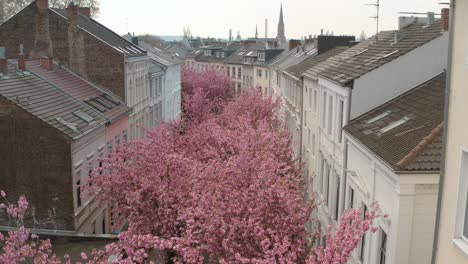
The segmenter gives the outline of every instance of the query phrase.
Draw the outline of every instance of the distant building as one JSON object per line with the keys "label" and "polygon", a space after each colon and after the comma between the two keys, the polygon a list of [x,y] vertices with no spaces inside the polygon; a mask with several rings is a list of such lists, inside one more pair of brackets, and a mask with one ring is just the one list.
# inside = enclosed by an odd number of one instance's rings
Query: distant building
{"label": "distant building", "polygon": [[277,33],[277,38],[276,38],[279,45],[280,46],[282,46],[286,44],[287,43],[285,33],[285,27],[283,15],[283,12],[282,3],[280,9],[280,14],[279,19]]}

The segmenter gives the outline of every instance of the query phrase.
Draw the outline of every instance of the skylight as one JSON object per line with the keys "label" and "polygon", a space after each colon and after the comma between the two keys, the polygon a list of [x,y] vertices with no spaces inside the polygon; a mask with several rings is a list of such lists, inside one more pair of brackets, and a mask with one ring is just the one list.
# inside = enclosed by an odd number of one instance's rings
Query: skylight
{"label": "skylight", "polygon": [[253,54],[253,51],[251,51],[246,54],[248,56]]}
{"label": "skylight", "polygon": [[88,123],[92,123],[90,122],[94,121],[94,118],[89,115],[81,110],[80,110],[73,112],[74,115],[78,117],[84,121]]}
{"label": "skylight", "polygon": [[399,120],[392,123],[385,127],[380,130],[381,133],[385,133],[400,126],[401,125],[409,121],[410,119],[407,117],[403,117],[403,118]]}
{"label": "skylight", "polygon": [[76,124],[69,122],[68,122],[61,118],[56,118],[57,121],[63,125],[74,131],[75,133],[79,133],[79,131],[76,126]]}
{"label": "skylight", "polygon": [[366,121],[366,124],[371,124],[377,121],[382,119],[392,113],[390,112],[392,111],[386,111]]}

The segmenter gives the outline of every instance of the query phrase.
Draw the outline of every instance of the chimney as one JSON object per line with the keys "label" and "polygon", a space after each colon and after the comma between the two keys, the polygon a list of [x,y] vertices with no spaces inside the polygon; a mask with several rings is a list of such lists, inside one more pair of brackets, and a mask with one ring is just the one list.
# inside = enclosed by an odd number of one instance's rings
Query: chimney
{"label": "chimney", "polygon": [[43,11],[44,10],[48,10],[49,6],[49,1],[47,0],[36,0],[36,5],[38,9]]}
{"label": "chimney", "polygon": [[5,55],[5,51],[6,52],[4,47],[0,47],[0,73],[2,76],[6,76],[8,73],[8,65],[7,60]]}
{"label": "chimney", "polygon": [[430,25],[434,23],[435,19],[435,13],[433,12],[427,12],[427,24]]}
{"label": "chimney", "polygon": [[300,40],[296,40],[292,39],[290,40],[289,41],[289,50],[295,49],[296,48],[301,45],[301,41]]}
{"label": "chimney", "polygon": [[394,43],[393,41],[394,44],[398,42],[400,38],[400,31],[395,31],[394,34]]}
{"label": "chimney", "polygon": [[91,17],[91,8],[89,7],[79,7],[79,14],[80,14],[87,17]]}
{"label": "chimney", "polygon": [[20,44],[20,53],[18,55],[18,69],[22,71],[25,71],[26,69],[26,58],[24,52],[24,48],[23,44]]}
{"label": "chimney", "polygon": [[40,58],[40,62],[42,67],[47,70],[50,71],[54,70],[53,69],[53,61],[51,57],[42,57],[44,58]]}
{"label": "chimney", "polygon": [[67,12],[68,16],[69,24],[70,27],[74,27],[77,26],[78,22],[79,8],[80,7],[71,2],[67,8]]}
{"label": "chimney", "polygon": [[445,8],[441,9],[441,16],[442,30],[444,31],[448,31],[449,29],[449,20],[450,12],[449,8]]}

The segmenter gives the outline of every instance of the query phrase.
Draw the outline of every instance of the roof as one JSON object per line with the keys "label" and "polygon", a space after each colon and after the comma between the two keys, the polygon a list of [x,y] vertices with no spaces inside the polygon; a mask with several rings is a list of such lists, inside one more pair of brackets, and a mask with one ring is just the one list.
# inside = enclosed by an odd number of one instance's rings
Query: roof
{"label": "roof", "polygon": [[265,44],[261,43],[248,43],[243,45],[232,54],[228,57],[225,59],[226,63],[235,64],[244,64],[244,56],[248,54],[250,52],[255,52],[258,50],[263,49],[265,48]]}
{"label": "roof", "polygon": [[305,51],[304,46],[299,46],[285,53],[276,60],[273,63],[273,67],[278,70],[285,70],[290,67],[299,63],[306,59],[311,57],[317,55],[317,50],[316,46],[310,49],[306,50]]}
{"label": "roof", "polygon": [[[132,57],[139,56],[143,56],[147,54],[144,50],[123,38],[108,28],[91,18],[80,14],[78,21],[78,27],[89,33],[95,37],[101,40],[111,46],[117,51],[128,56]],[[59,14],[64,19],[68,20],[67,10],[62,9],[52,8],[51,10]]]}
{"label": "roof", "polygon": [[101,113],[111,121],[114,121],[131,112],[131,109],[115,97],[80,77],[62,66],[54,65],[53,71],[48,71],[42,67],[39,60],[31,60],[26,62],[26,69],[48,82],[93,108],[96,111]]}
{"label": "roof", "polygon": [[174,55],[170,53],[143,41],[139,41],[139,46],[145,50],[149,52],[149,56],[154,60],[162,64],[167,67],[172,65],[179,64],[183,63],[183,60]]}
{"label": "roof", "polygon": [[[244,46],[240,43],[232,43],[228,45],[222,44],[215,44],[202,47],[199,52],[195,51],[195,60],[199,62],[216,62],[220,63],[224,62],[226,58],[230,56],[233,54],[233,53]],[[205,56],[204,50],[211,50],[211,56]],[[221,54],[221,52],[223,53],[225,54]]]}
{"label": "roof", "polygon": [[307,70],[328,59],[329,58],[341,53],[350,47],[340,46],[342,47],[337,47],[330,50],[326,52],[316,56],[310,57],[297,64],[285,69],[286,72],[298,78],[300,78],[303,73],[307,71]]}
{"label": "roof", "polygon": [[394,60],[416,48],[421,46],[430,41],[441,36],[443,33],[441,30],[441,21],[438,20],[429,25],[422,23],[415,22],[402,29],[398,32],[400,38],[396,43],[394,42],[396,31],[388,31],[380,33],[377,42],[373,41],[366,49],[349,57],[345,57],[340,63],[335,63],[320,71],[320,75],[330,80],[342,85],[346,85],[353,80],[358,78],[367,73],[389,62]]}
{"label": "roof", "polygon": [[444,111],[445,74],[441,74],[390,101],[351,121],[345,128],[346,132],[387,163],[396,171],[431,171],[438,172],[440,168]]}
{"label": "roof", "polygon": [[152,59],[149,62],[149,68],[148,72],[151,74],[162,73],[166,70],[165,66]]}
{"label": "roof", "polygon": [[[18,72],[16,64],[9,60],[8,64],[9,70],[7,77],[0,78],[0,96],[4,97],[16,105],[50,125],[69,137],[75,139],[105,124],[107,120],[104,116],[79,100],[35,75],[29,72]],[[83,113],[92,120],[88,122],[78,116]]]}

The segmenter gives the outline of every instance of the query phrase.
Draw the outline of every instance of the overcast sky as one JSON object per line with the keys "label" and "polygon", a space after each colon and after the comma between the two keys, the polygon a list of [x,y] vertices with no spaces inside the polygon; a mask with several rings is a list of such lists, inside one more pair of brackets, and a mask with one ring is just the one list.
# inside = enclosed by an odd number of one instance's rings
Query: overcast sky
{"label": "overcast sky", "polygon": [[[258,25],[260,37],[265,35],[265,19],[269,19],[268,36],[272,37],[276,36],[279,11],[281,0],[134,0],[101,0],[101,11],[97,20],[120,34],[124,34],[128,31],[138,34],[147,33],[159,35],[182,35],[183,27],[189,26],[194,36],[227,38],[229,29],[233,30],[234,38],[239,30],[243,38],[254,36],[256,23]],[[369,37],[375,33],[375,20],[368,18],[376,13],[375,7],[365,5],[376,0],[283,0],[283,6],[286,34],[286,38],[301,38],[299,36],[319,34],[321,27],[326,31],[333,31],[335,35],[348,34],[359,35],[363,29]],[[433,11],[439,14],[442,7],[438,2],[449,2],[440,0],[381,0],[381,7],[380,30],[393,29],[397,28],[398,12],[422,12]]]}

